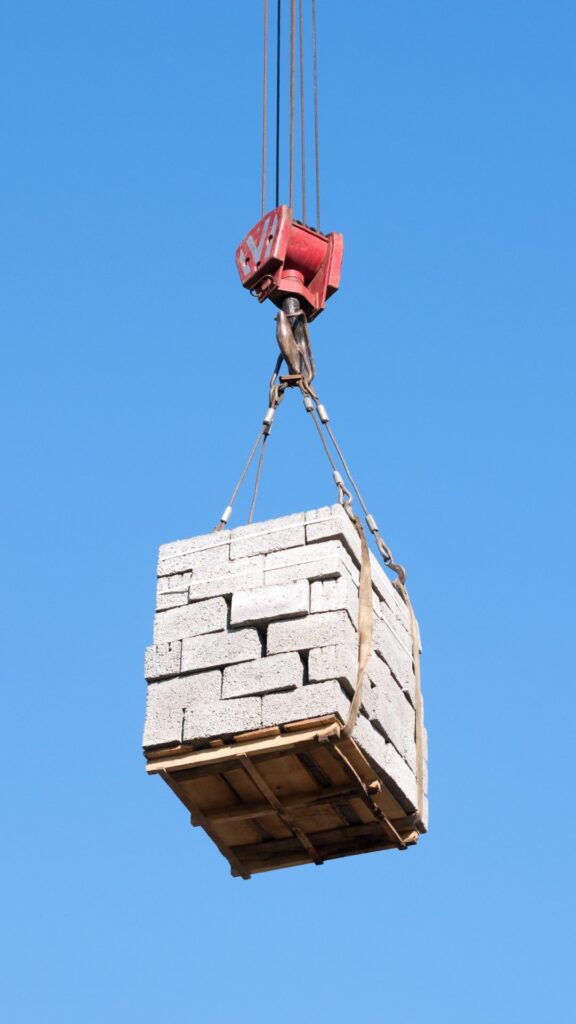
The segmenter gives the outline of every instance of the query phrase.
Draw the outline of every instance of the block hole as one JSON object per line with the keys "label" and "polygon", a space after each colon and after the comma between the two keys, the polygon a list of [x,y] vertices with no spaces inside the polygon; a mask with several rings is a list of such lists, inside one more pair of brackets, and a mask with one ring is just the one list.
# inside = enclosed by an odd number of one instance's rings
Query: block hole
{"label": "block hole", "polygon": [[267,630],[266,626],[256,627],[261,644],[261,656],[264,657],[266,656]]}
{"label": "block hole", "polygon": [[309,682],[309,651],[305,651],[303,652],[299,652],[303,667],[303,685],[307,685]]}

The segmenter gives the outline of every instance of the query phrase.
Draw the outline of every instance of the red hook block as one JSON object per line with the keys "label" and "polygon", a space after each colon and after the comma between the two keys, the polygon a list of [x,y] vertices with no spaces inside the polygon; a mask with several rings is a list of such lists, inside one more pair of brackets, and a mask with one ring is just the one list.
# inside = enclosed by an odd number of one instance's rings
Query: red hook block
{"label": "red hook block", "polygon": [[338,233],[323,234],[293,219],[289,206],[281,205],[263,217],[245,237],[236,252],[236,263],[243,286],[247,288],[262,302],[268,298],[279,308],[287,296],[298,296],[309,322],[324,309],[327,299],[339,288],[343,250],[343,236]]}

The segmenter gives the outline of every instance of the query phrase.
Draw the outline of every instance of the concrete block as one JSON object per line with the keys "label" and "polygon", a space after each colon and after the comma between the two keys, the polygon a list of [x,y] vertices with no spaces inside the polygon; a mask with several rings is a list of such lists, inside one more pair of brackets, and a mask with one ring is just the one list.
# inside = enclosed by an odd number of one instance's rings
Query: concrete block
{"label": "concrete block", "polygon": [[231,535],[230,556],[232,560],[243,557],[280,551],[305,544],[304,512],[298,514],[236,528]]}
{"label": "concrete block", "polygon": [[414,710],[405,695],[391,675],[383,685],[375,685],[375,697],[370,717],[373,723],[377,724],[414,772],[416,768],[415,719]]}
{"label": "concrete block", "polygon": [[239,590],[253,589],[264,585],[264,555],[216,564],[212,566],[204,566],[195,570],[188,592],[190,601],[194,602],[218,595],[229,596]]}
{"label": "concrete block", "polygon": [[233,700],[222,700],[199,705],[194,705],[186,710],[184,717],[183,732],[183,741],[188,742],[239,733],[260,728],[262,723],[261,707],[262,699],[256,696],[238,698]]}
{"label": "concrete block", "polygon": [[309,651],[308,664],[308,677],[310,684],[336,678],[346,683],[348,692],[354,688],[356,679],[358,662],[357,641],[352,644],[333,644],[318,648],[314,648]]}
{"label": "concrete block", "polygon": [[162,611],[186,605],[188,602],[188,594],[187,589],[182,592],[172,592],[168,591],[157,596],[156,609],[158,611]]}
{"label": "concrete block", "polygon": [[160,577],[157,588],[156,609],[162,610],[188,604],[188,587],[192,577],[192,572]]}
{"label": "concrete block", "polygon": [[277,619],[288,618],[307,615],[309,611],[310,601],[310,588],[307,579],[285,584],[268,586],[248,590],[238,591],[232,595],[230,622],[233,626],[248,625],[258,623],[264,623]]}
{"label": "concrete block", "polygon": [[218,671],[167,679],[163,681],[150,684],[147,688],[146,717],[143,741],[143,747],[181,743],[184,715],[187,708],[208,701],[216,701],[220,697],[222,681],[222,673]]}
{"label": "concrete block", "polygon": [[228,610],[224,597],[217,597],[212,599],[160,612],[156,615],[154,625],[154,636],[156,644],[166,643],[192,636],[207,634],[226,629]]}
{"label": "concrete block", "polygon": [[[337,578],[348,571],[339,556],[312,558],[306,561],[285,562],[285,564],[265,571],[264,578],[266,585],[276,585],[286,583],[294,580],[305,579],[311,581],[324,579]],[[287,557],[290,552],[285,552]]]}
{"label": "concrete block", "polygon": [[174,574],[179,574],[203,566],[221,564],[227,562],[230,556],[230,531],[222,531],[216,534],[214,533],[162,545],[159,550],[157,576],[162,577]]}
{"label": "concrete block", "polygon": [[415,776],[391,743],[387,743],[383,736],[378,733],[366,718],[359,716],[353,734],[354,739],[374,763],[378,771],[382,773],[392,792],[403,806],[407,813],[413,813],[417,806],[417,788]]}
{"label": "concrete block", "polygon": [[304,668],[302,660],[297,653],[287,653],[265,657],[256,661],[244,662],[227,667],[224,671],[222,694],[224,699],[265,693],[278,690],[290,690],[303,685]]}
{"label": "concrete block", "polygon": [[392,631],[388,624],[383,620],[376,620],[374,624],[373,637],[373,648],[385,661],[400,685],[413,699],[414,691],[414,676],[411,656],[399,642],[397,636]]}
{"label": "concrete block", "polygon": [[[330,679],[339,679],[347,696],[352,699],[357,683],[358,661],[357,645],[338,644],[310,650],[308,658],[308,677],[310,684]],[[376,695],[376,690],[371,680],[369,670],[371,661],[377,657],[374,654],[368,664],[368,669],[365,675],[363,685],[362,707],[371,719],[374,710]]]}
{"label": "concrete block", "polygon": [[187,672],[198,671],[203,669],[220,667],[238,662],[255,660],[261,656],[262,645],[258,632],[254,629],[244,629],[235,631],[213,633],[208,635],[185,638],[182,642],[182,653],[181,672]]}
{"label": "concrete block", "polygon": [[397,613],[396,610],[391,608],[386,601],[380,601],[380,616],[388,625],[397,638],[399,643],[403,646],[410,655],[412,654],[412,640],[411,633]]}
{"label": "concrete block", "polygon": [[333,539],[339,539],[359,566],[361,558],[361,544],[359,536],[353,524],[344,510],[343,506],[338,504],[325,508],[306,512],[306,543],[313,543]]}
{"label": "concrete block", "polygon": [[264,727],[272,725],[286,723],[324,715],[338,714],[345,724],[349,710],[349,703],[337,679],[322,683],[306,685],[290,693],[278,693],[267,695],[262,698],[262,723]]}
{"label": "concrete block", "polygon": [[319,580],[311,582],[310,591],[310,609],[311,613],[339,610],[347,611],[353,624],[357,629],[358,617],[358,589],[347,572],[336,579]]}
{"label": "concrete block", "polygon": [[410,616],[407,608],[399,595],[394,588],[390,579],[380,562],[371,554],[372,583],[374,588],[380,597],[400,620],[406,630],[410,631]]}
{"label": "concrete block", "polygon": [[167,677],[178,675],[180,673],[181,659],[181,642],[177,641],[172,643],[163,644],[158,646],[151,646],[146,649],[145,656],[145,678],[150,682]]}
{"label": "concrete block", "polygon": [[280,653],[290,651],[303,651],[318,647],[340,643],[348,644],[354,648],[357,644],[357,635],[347,613],[342,610],[311,615],[303,619],[271,623],[267,629],[267,654]]}

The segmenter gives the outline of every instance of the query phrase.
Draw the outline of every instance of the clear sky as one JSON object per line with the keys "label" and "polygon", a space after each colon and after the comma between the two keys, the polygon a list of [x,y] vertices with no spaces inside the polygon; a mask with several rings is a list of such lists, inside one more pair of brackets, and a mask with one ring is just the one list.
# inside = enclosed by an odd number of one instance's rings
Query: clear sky
{"label": "clear sky", "polygon": [[[210,530],[217,520],[258,427],[276,354],[272,308],[261,307],[239,286],[234,248],[259,216],[261,3],[179,0],[4,0],[0,5],[0,268],[3,596],[2,1000],[5,1020],[49,1024],[142,1021],[284,1022],[413,1021],[428,1024],[520,1024],[572,1018],[574,1002],[574,606],[575,86],[576,5],[570,0],[318,1],[324,229],[345,232],[346,252],[341,290],[312,329],[321,395],[387,541],[406,567],[424,641],[423,682],[430,739],[431,830],[418,847],[238,880],[162,782],[146,778],[140,744],[144,709],[143,652],[151,638],[157,544]],[[311,425],[295,396],[287,396],[272,436],[257,515],[264,518],[333,502],[333,485]],[[232,522],[247,516],[245,499]]]}

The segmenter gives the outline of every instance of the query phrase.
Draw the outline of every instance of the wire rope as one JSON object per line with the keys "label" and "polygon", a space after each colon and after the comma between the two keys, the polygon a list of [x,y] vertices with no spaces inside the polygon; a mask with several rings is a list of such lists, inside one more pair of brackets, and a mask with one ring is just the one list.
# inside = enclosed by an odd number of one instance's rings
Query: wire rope
{"label": "wire rope", "polygon": [[266,197],[267,127],[267,94],[268,72],[268,0],[264,0],[264,19],[263,42],[263,98],[262,121],[262,178],[261,187],[262,195],[261,199],[262,211],[262,217],[265,213]]}

